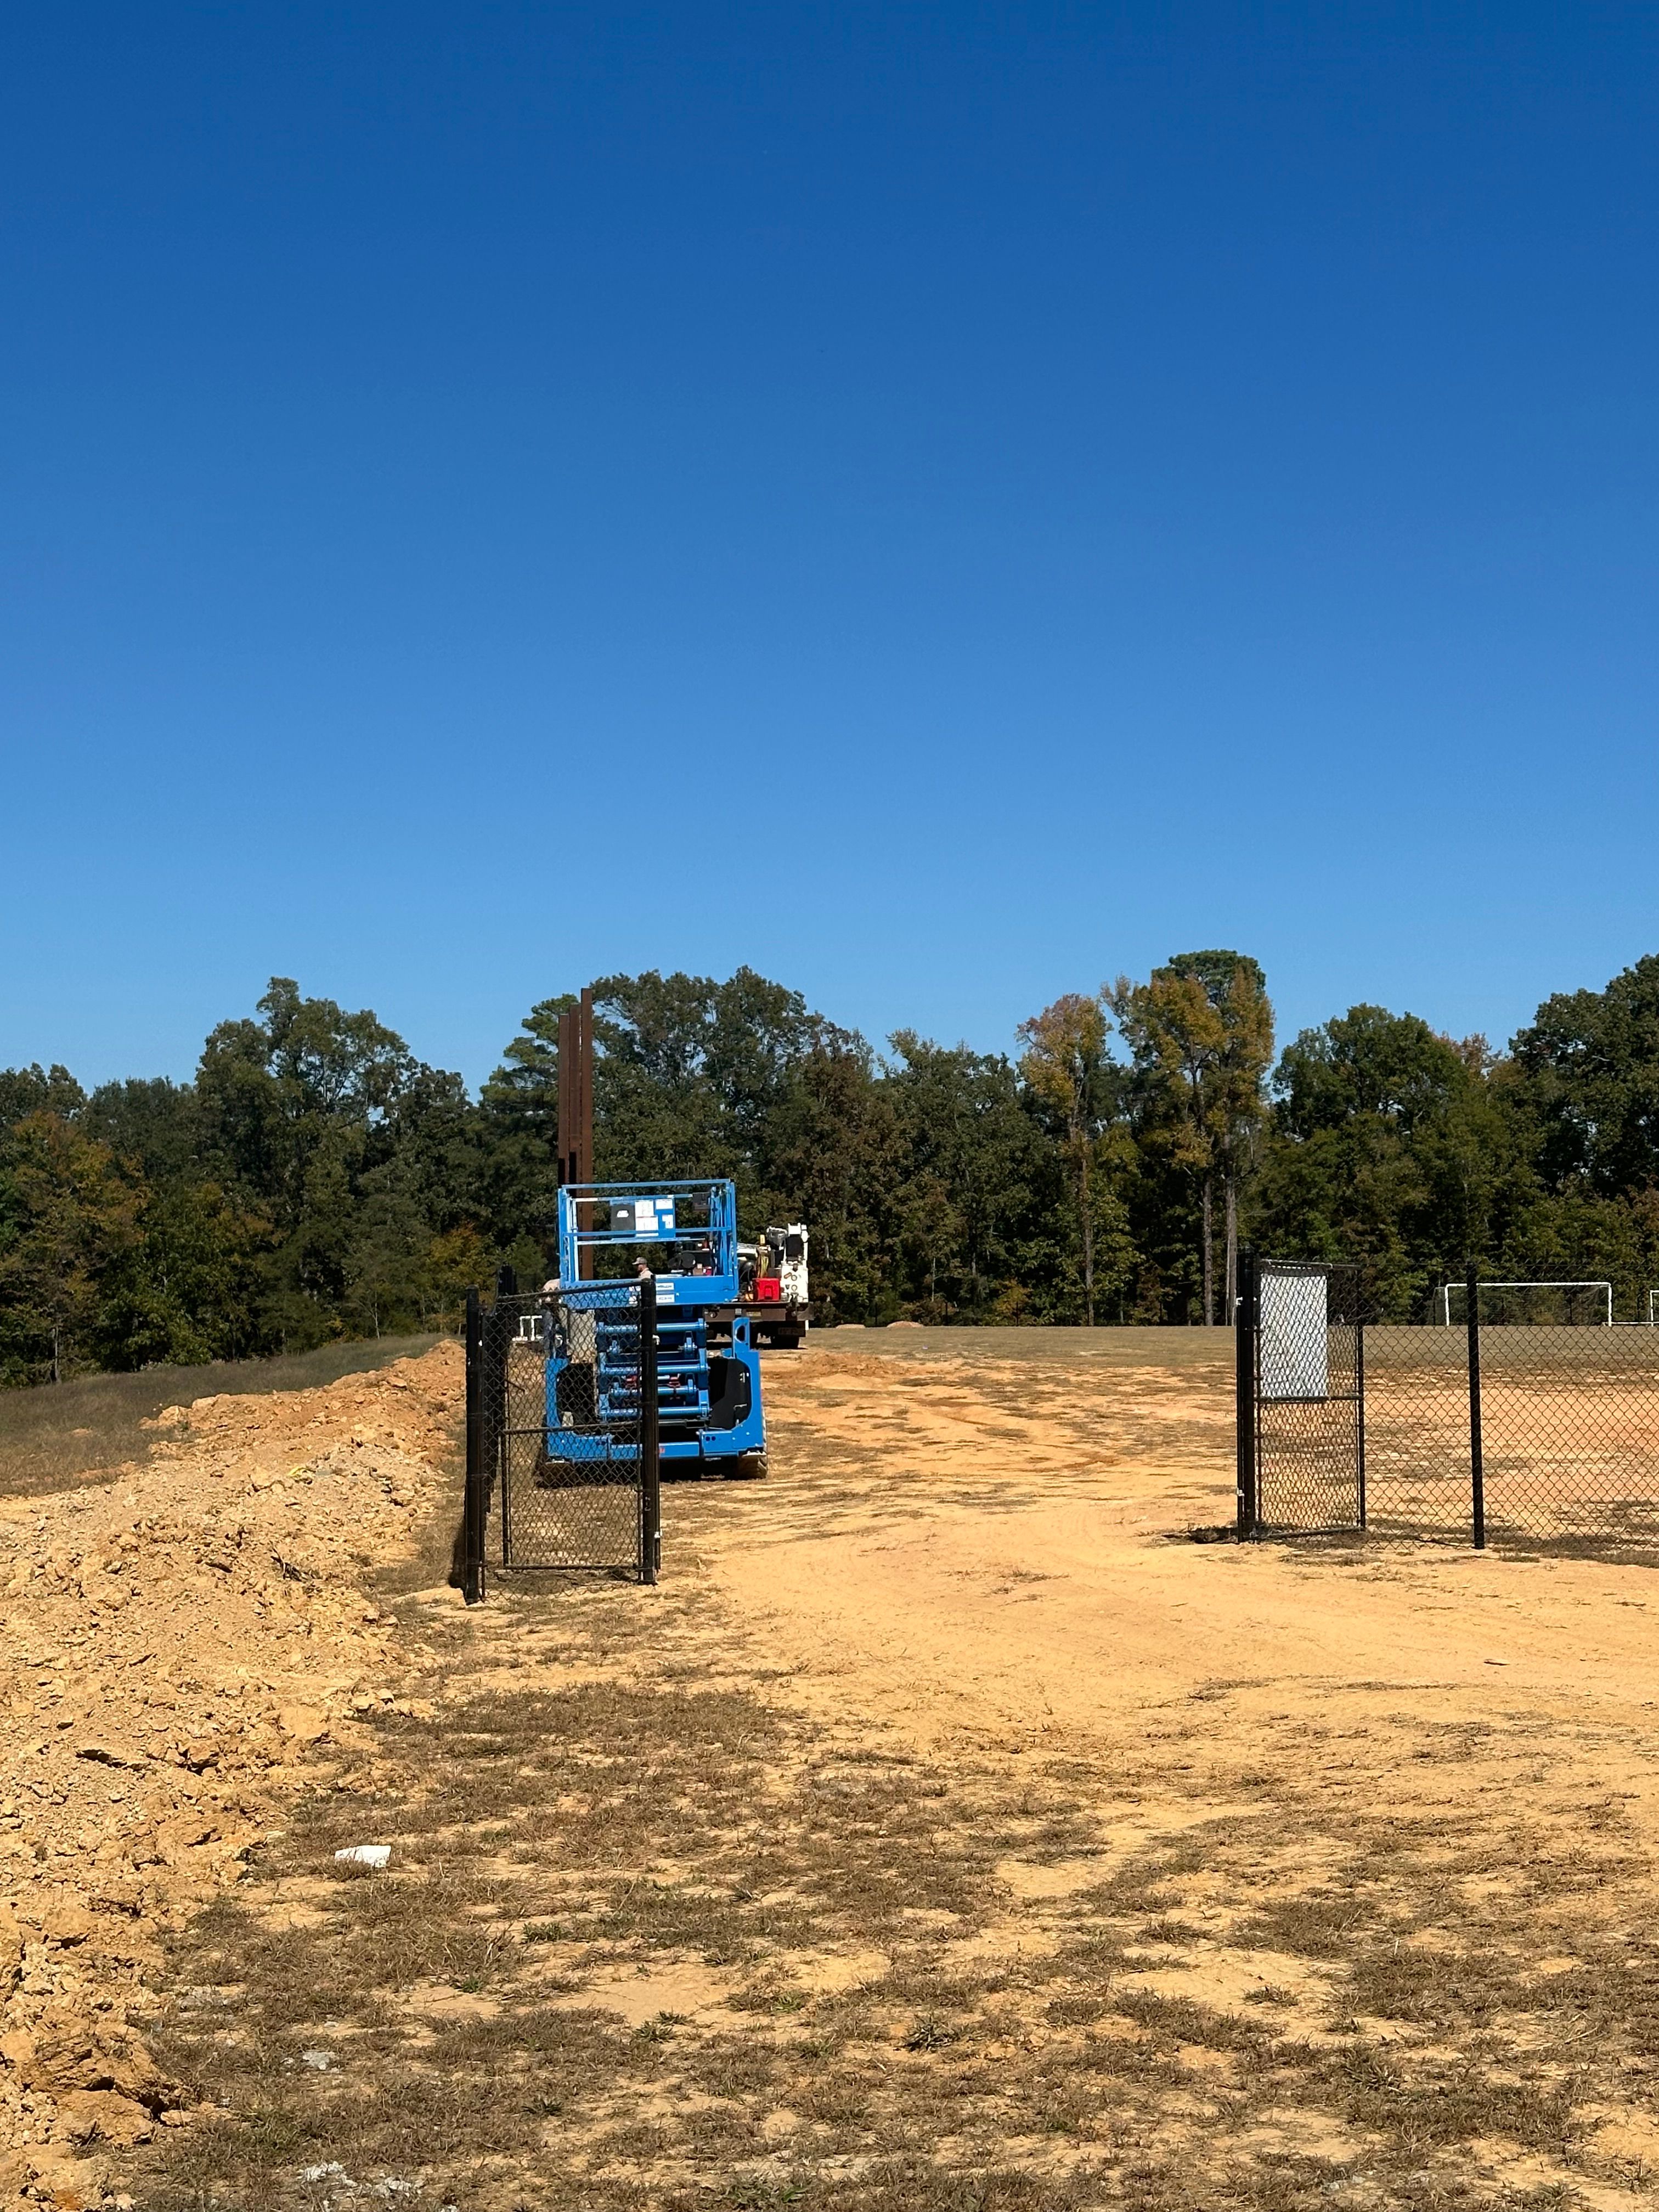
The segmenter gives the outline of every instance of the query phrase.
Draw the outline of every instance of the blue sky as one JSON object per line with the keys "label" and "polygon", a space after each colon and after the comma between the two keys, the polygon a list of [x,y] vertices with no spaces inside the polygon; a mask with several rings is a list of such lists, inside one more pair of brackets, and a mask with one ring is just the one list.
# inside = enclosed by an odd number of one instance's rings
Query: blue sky
{"label": "blue sky", "polygon": [[1262,959],[1285,1034],[1365,998],[1504,1038],[1548,991],[1597,984],[1659,942],[1656,583],[1659,15],[1638,6],[425,7],[82,7],[9,10],[0,57],[0,1061],[63,1059],[84,1078],[189,1070],[210,1023],[249,1010],[272,972],[382,1015],[426,1057],[480,1079],[532,1000],[613,969],[757,967],[877,1039],[901,1024],[993,1048],[1057,994],[1217,943]]}

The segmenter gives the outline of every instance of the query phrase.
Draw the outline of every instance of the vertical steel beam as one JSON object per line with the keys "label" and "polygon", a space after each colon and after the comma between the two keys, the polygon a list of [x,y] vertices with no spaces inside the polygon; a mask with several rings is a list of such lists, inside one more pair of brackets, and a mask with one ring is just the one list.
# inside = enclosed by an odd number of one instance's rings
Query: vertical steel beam
{"label": "vertical steel beam", "polygon": [[[557,1028],[558,1090],[558,1181],[561,1186],[591,1184],[594,1179],[593,1097],[593,993],[591,986],[583,988],[576,1004],[560,1013]],[[594,1267],[592,1248],[578,1248],[578,1279],[592,1279]]]}
{"label": "vertical steel beam", "polygon": [[557,1182],[562,1187],[575,1179],[569,1171],[571,1138],[575,1119],[570,1094],[574,1065],[571,1010],[564,1009],[557,1018],[556,1048],[557,1073]]}
{"label": "vertical steel beam", "polygon": [[592,1184],[595,1178],[593,1103],[593,994],[591,985],[581,989],[577,1010],[578,1025],[577,1077],[579,1090],[577,1120],[577,1182]]}

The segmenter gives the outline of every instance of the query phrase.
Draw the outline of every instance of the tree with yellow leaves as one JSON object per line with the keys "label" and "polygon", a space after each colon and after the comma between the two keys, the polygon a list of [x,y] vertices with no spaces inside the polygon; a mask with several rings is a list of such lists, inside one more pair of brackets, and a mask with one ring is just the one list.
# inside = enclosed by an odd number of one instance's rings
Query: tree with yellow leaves
{"label": "tree with yellow leaves", "polygon": [[1203,1306],[1206,1326],[1215,1322],[1214,1196],[1218,1179],[1225,1207],[1225,1310],[1230,1319],[1237,1291],[1238,1186],[1265,1111],[1264,1085],[1273,1048],[1273,1013],[1260,963],[1232,951],[1215,950],[1176,955],[1142,985],[1121,977],[1107,995],[1131,1049],[1173,1161],[1199,1181],[1201,1199]]}
{"label": "tree with yellow leaves", "polygon": [[1097,1144],[1103,1116],[1109,1020],[1101,998],[1073,993],[1065,994],[1018,1028],[1018,1036],[1024,1048],[1018,1066],[1029,1091],[1056,1113],[1062,1123],[1061,1144],[1073,1179],[1079,1233],[1085,1323],[1094,1325],[1096,1206],[1091,1182]]}

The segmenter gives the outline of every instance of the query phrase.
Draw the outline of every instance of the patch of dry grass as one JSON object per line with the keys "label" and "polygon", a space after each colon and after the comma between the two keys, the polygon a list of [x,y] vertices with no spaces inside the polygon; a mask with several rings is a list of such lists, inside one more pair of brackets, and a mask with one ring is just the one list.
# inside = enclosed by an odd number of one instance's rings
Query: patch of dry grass
{"label": "patch of dry grass", "polygon": [[[132,2191],[159,2212],[220,2203],[259,2212],[317,2201],[302,2172],[337,2163],[362,2190],[325,2185],[338,2206],[384,2182],[420,2179],[424,2203],[601,2211],[786,2203],[876,2212],[1054,2211],[1127,2201],[1152,2212],[1312,2212],[1333,2198],[1420,2209],[1565,2205],[1605,2166],[1579,2114],[1630,2092],[1626,2070],[1659,2048],[1659,1950],[1583,1921],[1572,1961],[1536,1970],[1563,1930],[1517,1919],[1512,1904],[1462,1909],[1447,1939],[1449,1883],[1514,1849],[1481,1832],[1355,1823],[1341,1879],[1275,1890],[1273,1869],[1332,1840],[1314,1811],[1287,1796],[1262,1826],[1224,1819],[1134,1853],[1107,1879],[1047,1906],[1048,1945],[980,1948],[1008,1911],[998,1866],[1097,1848],[1104,1769],[963,1756],[946,1768],[831,1734],[775,1705],[725,1650],[720,1681],[659,1680],[661,1642],[688,1626],[659,1607],[647,1635],[617,1591],[577,1607],[599,1634],[562,1641],[573,1673],[553,1692],[541,1668],[427,1719],[386,1714],[372,1765],[311,1796],[283,1839],[187,1937],[173,1963],[174,1986],[221,1988],[224,2004],[172,2008],[160,2033],[165,2060],[222,2110],[218,2122],[137,2154]],[[1173,1991],[1146,1978],[1261,1954],[1310,1961],[1313,1992],[1246,1978],[1237,2002]],[[693,1992],[630,2023],[613,1992],[679,1973]],[[374,1878],[335,1869],[332,1850],[371,1833],[393,1844],[393,1871]],[[865,1954],[887,1960],[842,1987],[813,1981],[812,1960]],[[1501,2180],[1504,2159],[1556,2169],[1548,2185]],[[1191,1898],[1218,1881],[1237,1909],[1194,1914]]]}
{"label": "patch of dry grass", "polygon": [[210,1395],[263,1394],[319,1387],[353,1374],[371,1372],[398,1358],[419,1356],[441,1340],[432,1334],[329,1345],[309,1352],[264,1359],[148,1368],[137,1373],[88,1375],[58,1384],[0,1389],[0,1496],[35,1495],[70,1487],[89,1474],[145,1457],[155,1438],[141,1425],[165,1408]]}

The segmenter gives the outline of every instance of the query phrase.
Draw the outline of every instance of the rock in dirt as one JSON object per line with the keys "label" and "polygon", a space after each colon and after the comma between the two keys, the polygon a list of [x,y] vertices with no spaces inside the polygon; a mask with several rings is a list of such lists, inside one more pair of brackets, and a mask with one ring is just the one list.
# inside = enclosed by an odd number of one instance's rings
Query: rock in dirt
{"label": "rock in dirt", "polygon": [[70,2026],[24,2039],[28,2047],[17,2068],[27,2087],[43,2087],[53,2092],[90,2091],[113,2092],[153,2108],[181,2101],[173,2085],[168,2083],[137,2034],[128,2028],[114,2027],[92,2032]]}
{"label": "rock in dirt", "polygon": [[141,1769],[145,1763],[142,1757],[130,1755],[120,1747],[100,1739],[85,1739],[76,1745],[76,1757],[117,1768]]}
{"label": "rock in dirt", "polygon": [[42,1934],[50,1942],[69,1948],[85,1943],[97,1932],[98,1918],[76,1897],[63,1896],[50,1901],[40,1912],[39,1923]]}
{"label": "rock in dirt", "polygon": [[43,2192],[56,2212],[86,2212],[86,2208],[100,2201],[103,2194],[103,2174],[95,2162],[83,2159],[67,2148],[56,2146],[29,2146],[25,2154],[38,2195]]}
{"label": "rock in dirt", "polygon": [[276,1716],[278,1726],[284,1735],[301,1745],[317,1742],[328,1733],[327,1717],[316,1708],[304,1705],[288,1705],[280,1709]]}
{"label": "rock in dirt", "polygon": [[58,2099],[58,2134],[71,2143],[82,2144],[101,2142],[119,2147],[130,2147],[149,2140],[155,2132],[155,2118],[143,2105],[112,2091],[70,2091]]}

